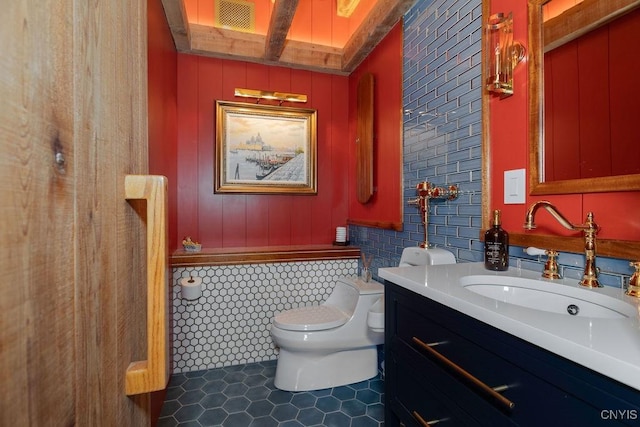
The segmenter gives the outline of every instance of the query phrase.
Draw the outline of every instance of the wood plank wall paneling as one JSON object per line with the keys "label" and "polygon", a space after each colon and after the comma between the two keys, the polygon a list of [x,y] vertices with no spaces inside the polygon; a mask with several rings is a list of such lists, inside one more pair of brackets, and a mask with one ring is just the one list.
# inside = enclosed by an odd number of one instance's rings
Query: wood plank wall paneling
{"label": "wood plank wall paneling", "polygon": [[78,425],[83,426],[119,425],[124,427],[149,425],[147,394],[129,397],[124,394],[124,374],[130,362],[146,354],[144,294],[145,266],[144,223],[124,198],[124,174],[147,172],[147,70],[146,3],[125,1],[97,2],[51,1],[33,2],[22,0],[5,5],[0,39],[2,79],[0,86],[0,139],[3,212],[0,233],[3,241],[11,242],[0,261],[3,278],[0,303],[1,342],[0,361],[0,426]]}
{"label": "wood plank wall paneling", "polygon": [[[0,150],[2,157],[0,196],[4,202],[0,219],[0,236],[7,244],[0,260],[2,275],[0,306],[1,341],[0,362],[0,425],[11,426],[44,425],[47,421],[65,425],[75,425],[76,397],[78,383],[74,343],[75,331],[75,245],[77,241],[74,224],[75,178],[74,153],[81,142],[74,139],[74,57],[60,47],[74,45],[74,25],[69,25],[68,14],[73,7],[73,2],[42,1],[35,4],[24,0],[4,5],[0,44],[3,53],[0,62],[2,71],[0,115]],[[53,162],[56,151],[64,155],[65,163],[61,165]]]}
{"label": "wood plank wall paneling", "polygon": [[[178,54],[178,119],[179,125],[177,146],[178,218],[177,233],[179,242],[186,236],[190,236],[208,248],[325,244],[333,242],[336,226],[346,224],[347,202],[335,202],[335,197],[346,200],[347,180],[341,179],[334,184],[334,175],[340,177],[348,168],[349,156],[334,156],[334,148],[344,145],[348,127],[347,110],[344,106],[336,112],[332,111],[335,104],[346,105],[348,98],[348,77],[242,62]],[[318,109],[318,195],[305,195],[213,194],[215,123],[215,101],[253,102],[233,97],[235,87],[305,93],[310,101],[303,107]]]}

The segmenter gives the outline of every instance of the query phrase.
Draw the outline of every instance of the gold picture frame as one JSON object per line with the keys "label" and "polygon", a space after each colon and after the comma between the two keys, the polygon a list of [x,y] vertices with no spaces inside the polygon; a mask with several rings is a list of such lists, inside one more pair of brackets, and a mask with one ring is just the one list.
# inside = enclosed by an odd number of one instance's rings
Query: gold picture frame
{"label": "gold picture frame", "polygon": [[216,165],[214,189],[215,193],[296,194],[317,194],[317,110],[310,109],[221,101],[216,101]]}

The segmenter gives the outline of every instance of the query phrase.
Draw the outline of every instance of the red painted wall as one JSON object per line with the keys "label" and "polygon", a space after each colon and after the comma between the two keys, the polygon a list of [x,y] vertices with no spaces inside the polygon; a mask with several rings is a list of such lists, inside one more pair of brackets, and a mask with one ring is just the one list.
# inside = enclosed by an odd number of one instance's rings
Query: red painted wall
{"label": "red painted wall", "polygon": [[[402,111],[402,52],[403,40],[402,23],[398,23],[378,46],[349,77],[349,134],[348,141],[350,158],[349,169],[349,221],[355,223],[402,226],[402,171],[401,164],[402,146],[401,133]],[[356,193],[356,147],[355,142],[357,131],[357,87],[360,77],[369,71],[374,77],[374,196],[365,204],[358,203]]]}
{"label": "red painted wall", "polygon": [[[348,133],[348,77],[251,63],[178,54],[178,128],[177,146],[178,218],[177,233],[180,239],[189,235],[207,248],[251,247],[281,245],[325,244],[333,242],[336,227],[346,223],[349,152],[345,140]],[[215,100],[247,102],[246,98],[234,98],[234,88],[245,88],[306,94],[309,100],[303,107],[317,110],[317,133],[318,195],[304,195],[214,194]]]}
{"label": "red painted wall", "polygon": [[[519,233],[523,231],[522,225],[527,207],[533,202],[544,199],[552,201],[570,221],[577,223],[584,221],[587,212],[593,211],[596,221],[601,227],[598,237],[611,239],[632,240],[640,240],[640,217],[633,213],[640,211],[640,192],[598,193],[540,196],[527,196],[525,205],[504,205],[503,173],[507,170],[528,168],[528,128],[527,67],[525,63],[518,66],[514,73],[514,95],[504,99],[493,98],[490,103],[491,184],[490,209],[502,209],[503,228]],[[510,1],[504,0],[493,0],[491,3],[492,13],[512,10],[514,14],[514,39],[522,42],[527,47],[527,0]],[[542,214],[536,220],[539,230],[527,232],[560,235],[578,235],[568,233],[548,215]]]}
{"label": "red painted wall", "polygon": [[148,0],[148,137],[149,173],[167,176],[169,183],[168,197],[169,201],[169,248],[175,248],[178,244],[177,231],[177,147],[176,143],[178,122],[176,113],[177,93],[177,55],[172,36],[165,17],[163,8],[160,0]]}
{"label": "red painted wall", "polygon": [[544,59],[545,73],[545,174],[548,179],[554,180],[597,177],[640,173],[640,129],[635,121],[640,115],[640,88],[637,82],[637,73],[640,68],[640,57],[626,47],[628,40],[640,39],[640,8],[627,15],[546,53]]}
{"label": "red painted wall", "polygon": [[[348,217],[375,223],[401,222],[401,93],[402,27],[399,23],[357,70],[348,77],[251,63],[178,54],[177,113],[179,125],[177,139],[177,224],[178,248],[183,237],[190,236],[208,248],[250,247],[281,245],[327,244],[335,240],[335,227],[346,225]],[[235,87],[307,94],[308,102],[302,107],[317,109],[317,131],[318,195],[304,195],[213,194],[215,143],[215,101],[253,102],[233,96]],[[375,184],[377,189],[372,201],[363,206],[357,202],[355,188],[355,124],[355,106],[357,79],[366,71],[373,72],[376,79],[375,136]]]}

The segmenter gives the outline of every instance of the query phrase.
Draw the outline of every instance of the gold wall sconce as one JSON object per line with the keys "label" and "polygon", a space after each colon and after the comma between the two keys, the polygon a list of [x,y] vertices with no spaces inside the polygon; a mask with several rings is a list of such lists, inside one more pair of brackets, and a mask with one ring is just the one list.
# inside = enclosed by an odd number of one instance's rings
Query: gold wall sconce
{"label": "gold wall sconce", "polygon": [[281,106],[282,102],[307,103],[307,96],[303,94],[298,94],[279,92],[256,90],[251,89],[235,88],[234,95],[240,97],[253,98],[257,99],[256,104],[262,99],[279,101]]}
{"label": "gold wall sconce", "polygon": [[511,12],[508,14],[498,13],[490,16],[485,28],[485,45],[486,87],[488,91],[497,94],[503,97],[509,96],[513,94],[513,71],[516,65],[525,58],[526,51],[523,45],[519,42],[513,40],[513,17]]}

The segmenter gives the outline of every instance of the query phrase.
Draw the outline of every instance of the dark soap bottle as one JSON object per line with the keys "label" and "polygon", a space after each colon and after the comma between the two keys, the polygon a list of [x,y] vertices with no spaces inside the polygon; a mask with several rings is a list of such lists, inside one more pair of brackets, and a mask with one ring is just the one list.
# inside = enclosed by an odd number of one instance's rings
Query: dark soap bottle
{"label": "dark soap bottle", "polygon": [[485,268],[489,270],[498,271],[503,271],[508,269],[509,263],[509,235],[501,226],[500,210],[494,210],[493,215],[493,226],[485,232],[484,241],[484,253]]}

